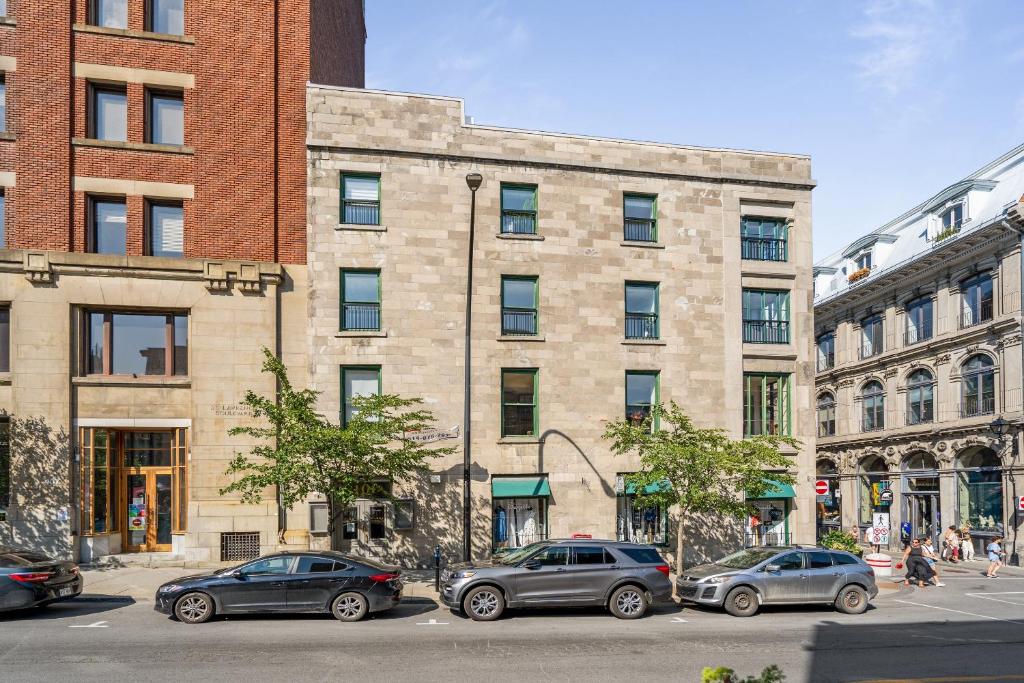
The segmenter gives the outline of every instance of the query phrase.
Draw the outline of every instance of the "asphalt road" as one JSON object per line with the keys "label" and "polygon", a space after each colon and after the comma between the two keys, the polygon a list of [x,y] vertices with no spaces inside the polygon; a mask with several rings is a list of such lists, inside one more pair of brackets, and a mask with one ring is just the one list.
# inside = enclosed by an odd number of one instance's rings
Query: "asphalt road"
{"label": "asphalt road", "polygon": [[852,616],[819,607],[769,609],[752,618],[740,619],[705,609],[663,608],[636,622],[619,621],[601,610],[514,611],[498,622],[481,624],[453,614],[426,598],[412,598],[393,611],[356,624],[343,624],[327,616],[232,617],[197,626],[183,625],[153,611],[151,602],[68,602],[32,612],[0,615],[0,680],[5,681],[247,681],[463,681],[610,680],[699,681],[702,667],[726,665],[747,676],[772,663],[780,665],[790,681],[920,680],[941,676],[944,681],[1024,681],[1024,578],[1004,577],[995,581],[969,576],[946,577],[947,588],[914,589],[881,597],[865,615]]}

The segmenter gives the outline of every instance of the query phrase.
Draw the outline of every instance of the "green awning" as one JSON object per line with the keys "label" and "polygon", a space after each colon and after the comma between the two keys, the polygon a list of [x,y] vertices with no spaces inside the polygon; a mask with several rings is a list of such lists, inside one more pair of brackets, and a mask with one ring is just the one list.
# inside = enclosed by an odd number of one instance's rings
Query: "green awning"
{"label": "green awning", "polygon": [[536,476],[534,477],[498,477],[492,478],[492,498],[546,497],[551,495],[550,487],[546,476]]}
{"label": "green awning", "polygon": [[760,496],[752,496],[748,491],[747,498],[750,499],[764,500],[769,499],[784,499],[795,498],[796,495],[792,485],[781,483],[775,480],[769,479],[764,480],[769,486],[768,490]]}
{"label": "green awning", "polygon": [[[671,484],[668,480],[662,480],[644,487],[644,494],[648,495],[662,491],[667,491],[671,489]],[[636,495],[636,487],[631,483],[627,483],[625,490],[626,495]]]}

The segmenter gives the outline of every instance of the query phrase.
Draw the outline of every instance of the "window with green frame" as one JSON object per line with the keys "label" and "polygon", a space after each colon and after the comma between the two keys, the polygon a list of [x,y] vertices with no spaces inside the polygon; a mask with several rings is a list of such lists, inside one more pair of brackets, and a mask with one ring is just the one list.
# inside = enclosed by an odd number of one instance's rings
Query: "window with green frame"
{"label": "window with green frame", "polygon": [[537,219],[537,185],[526,185],[508,184],[502,183],[501,188],[501,233],[506,234],[535,234]]}
{"label": "window with green frame", "polygon": [[341,367],[341,382],[343,398],[342,419],[342,425],[346,426],[351,418],[357,413],[352,404],[353,398],[360,396],[369,396],[380,395],[382,391],[381,378],[381,365],[351,365]]}
{"label": "window with green frame", "polygon": [[[625,380],[625,419],[634,425],[640,425],[651,418],[652,409],[660,400],[660,373],[656,371],[626,371]],[[652,430],[657,429],[657,419],[655,418],[651,425]]]}
{"label": "window with green frame", "polygon": [[515,276],[503,275],[501,279],[501,335],[506,336],[535,336],[538,332],[539,304],[539,296],[538,277],[534,276]]}
{"label": "window with green frame", "polygon": [[790,397],[790,374],[744,373],[744,436],[768,435],[791,436]]}
{"label": "window with green frame", "polygon": [[537,382],[538,370],[534,368],[517,368],[513,369],[501,369],[501,433],[502,437],[513,436],[538,436],[538,419]]}
{"label": "window with green frame", "polygon": [[657,204],[656,195],[624,194],[623,203],[624,227],[624,241],[657,242]]}
{"label": "window with green frame", "polygon": [[342,330],[348,331],[371,330],[381,330],[380,304],[381,300],[381,285],[380,270],[354,269],[341,269],[341,313],[340,318]]}
{"label": "window with green frame", "polygon": [[790,293],[786,291],[749,289],[743,289],[743,342],[748,343],[775,344],[789,344],[790,304]]}
{"label": "window with green frame", "polygon": [[783,262],[788,260],[788,225],[786,219],[749,216],[742,216],[741,221],[741,256],[743,260],[775,261]]}
{"label": "window with green frame", "polygon": [[646,282],[625,282],[625,339],[658,339],[660,334],[659,305],[659,284]]}
{"label": "window with green frame", "polygon": [[341,195],[342,199],[341,214],[341,223],[345,224],[366,225],[380,225],[380,176],[375,174],[344,173],[341,177]]}

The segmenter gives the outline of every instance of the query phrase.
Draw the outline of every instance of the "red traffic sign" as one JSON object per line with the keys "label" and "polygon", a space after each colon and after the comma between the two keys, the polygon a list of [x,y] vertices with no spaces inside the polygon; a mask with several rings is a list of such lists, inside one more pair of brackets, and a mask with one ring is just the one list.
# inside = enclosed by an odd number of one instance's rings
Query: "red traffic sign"
{"label": "red traffic sign", "polygon": [[1018,499],[1018,503],[1017,508],[1018,511],[1024,511],[1024,496],[1020,496]]}
{"label": "red traffic sign", "polygon": [[828,495],[830,489],[828,480],[816,480],[814,485],[815,493],[820,496]]}

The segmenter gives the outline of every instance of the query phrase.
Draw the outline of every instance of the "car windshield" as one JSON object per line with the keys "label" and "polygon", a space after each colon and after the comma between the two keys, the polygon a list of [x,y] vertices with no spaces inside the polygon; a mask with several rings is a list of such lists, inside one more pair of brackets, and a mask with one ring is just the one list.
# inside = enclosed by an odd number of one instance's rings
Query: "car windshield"
{"label": "car windshield", "polygon": [[714,564],[734,569],[746,569],[754,566],[778,554],[778,550],[750,549],[746,549],[727,556]]}
{"label": "car windshield", "polygon": [[500,559],[500,563],[504,565],[512,565],[517,563],[536,551],[544,547],[549,544],[543,542],[537,542],[512,551]]}

